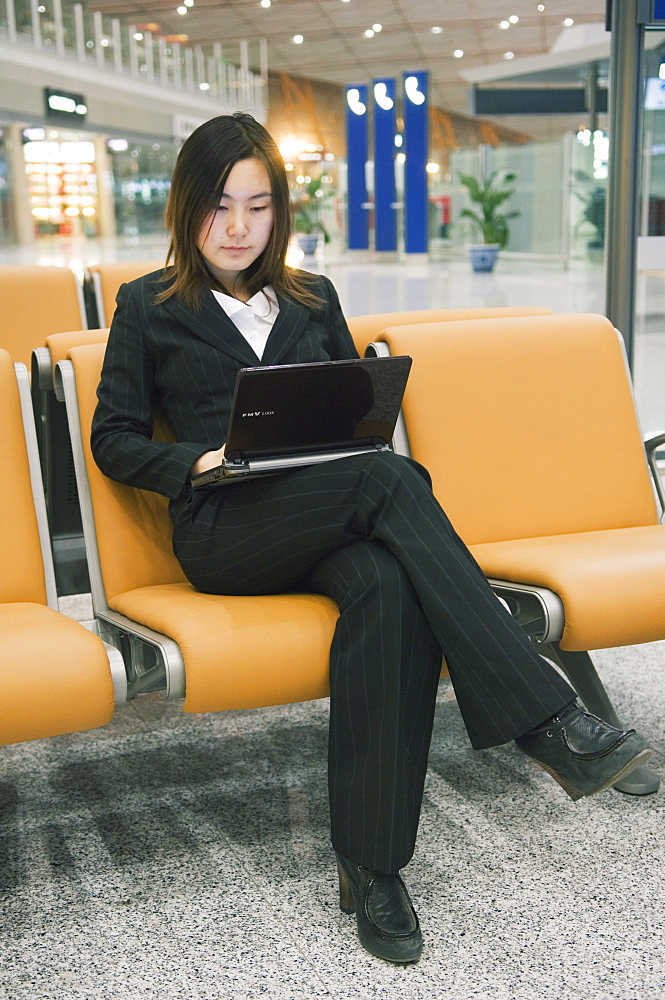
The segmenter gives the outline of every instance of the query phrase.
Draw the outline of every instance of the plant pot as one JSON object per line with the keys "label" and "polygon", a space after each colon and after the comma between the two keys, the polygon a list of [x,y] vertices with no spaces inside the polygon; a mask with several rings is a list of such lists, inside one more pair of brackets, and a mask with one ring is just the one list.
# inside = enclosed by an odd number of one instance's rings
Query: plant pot
{"label": "plant pot", "polygon": [[307,257],[315,254],[318,244],[319,239],[318,234],[298,234],[297,241],[300,249]]}
{"label": "plant pot", "polygon": [[475,272],[491,272],[495,265],[498,255],[500,249],[498,244],[481,244],[477,245],[471,245],[467,248],[472,267]]}

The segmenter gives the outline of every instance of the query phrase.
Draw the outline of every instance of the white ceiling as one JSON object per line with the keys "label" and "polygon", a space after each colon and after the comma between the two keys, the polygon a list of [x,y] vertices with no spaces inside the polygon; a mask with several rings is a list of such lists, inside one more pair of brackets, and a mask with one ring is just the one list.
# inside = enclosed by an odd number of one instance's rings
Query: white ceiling
{"label": "white ceiling", "polygon": [[[271,7],[263,8],[258,0],[195,0],[184,17],[175,12],[180,0],[91,0],[94,7],[131,23],[158,22],[161,34],[187,33],[191,44],[232,43],[239,39],[267,38],[269,70],[340,84],[366,83],[378,76],[397,76],[404,70],[430,72],[430,101],[442,109],[467,113],[470,83],[460,74],[504,61],[506,52],[513,52],[515,60],[547,54],[565,29],[563,22],[566,16],[588,24],[604,25],[606,0],[543,0],[544,11],[539,11],[537,0],[350,0],[271,0]],[[541,119],[505,119],[497,119],[500,123],[535,135],[560,132],[563,121],[554,129]],[[499,22],[512,16],[520,19],[506,30],[499,27]],[[363,33],[377,23],[383,27],[368,39]],[[251,45],[252,61],[256,62],[258,46]],[[295,34],[303,35],[303,44],[292,42]],[[463,50],[464,56],[456,58],[453,50]],[[433,34],[433,26],[444,30]]]}

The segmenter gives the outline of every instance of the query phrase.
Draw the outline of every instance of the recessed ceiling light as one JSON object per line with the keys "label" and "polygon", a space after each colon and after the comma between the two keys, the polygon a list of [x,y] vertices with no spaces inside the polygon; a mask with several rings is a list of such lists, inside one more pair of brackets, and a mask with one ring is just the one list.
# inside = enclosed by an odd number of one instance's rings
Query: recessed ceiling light
{"label": "recessed ceiling light", "polygon": [[460,49],[456,49],[455,51],[454,49],[453,56],[456,58],[462,58],[464,54],[464,51]]}
{"label": "recessed ceiling light", "polygon": [[563,25],[569,27],[567,26],[571,26],[575,23],[574,22],[573,18],[568,17],[563,20]]}
{"label": "recessed ceiling light", "polygon": [[260,5],[265,8],[269,8],[271,5],[271,0],[260,0]]}
{"label": "recessed ceiling light", "polygon": [[439,34],[443,32],[443,28],[440,26],[434,26],[430,29],[432,34]]}
{"label": "recessed ceiling light", "polygon": [[181,15],[186,15],[187,13],[187,8],[184,6],[179,6],[177,9],[177,13]]}
{"label": "recessed ceiling light", "polygon": [[510,26],[510,22],[507,20],[503,20],[499,23],[499,27],[502,29],[508,29]]}
{"label": "recessed ceiling light", "polygon": [[210,84],[204,81],[199,84],[199,89],[203,91],[207,91],[210,90]]}
{"label": "recessed ceiling light", "polygon": [[516,15],[511,15],[508,20],[511,24],[515,24],[519,22],[519,17]]}
{"label": "recessed ceiling light", "polygon": [[375,33],[373,29],[369,28],[371,29],[366,29],[364,32],[364,37],[369,38],[373,37]]}
{"label": "recessed ceiling light", "polygon": [[304,40],[304,36],[300,34],[296,34],[295,36],[294,34],[292,41],[296,44],[302,44]]}
{"label": "recessed ceiling light", "polygon": [[537,8],[539,12],[544,12],[545,10],[546,9],[544,4],[538,4],[538,6]]}
{"label": "recessed ceiling light", "polygon": [[379,32],[382,30],[382,26],[380,23],[376,23],[372,25],[372,30],[375,32]]}
{"label": "recessed ceiling light", "polygon": [[504,53],[503,58],[507,60],[513,59],[514,57],[514,52],[510,51],[508,51]]}

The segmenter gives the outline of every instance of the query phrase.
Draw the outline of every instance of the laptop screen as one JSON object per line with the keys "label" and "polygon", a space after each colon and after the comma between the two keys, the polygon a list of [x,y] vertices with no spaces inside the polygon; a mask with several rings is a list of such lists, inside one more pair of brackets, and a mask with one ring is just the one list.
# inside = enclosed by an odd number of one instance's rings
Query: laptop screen
{"label": "laptop screen", "polygon": [[342,448],[363,441],[380,440],[389,444],[394,430],[411,364],[411,358],[402,356],[243,369],[238,374],[226,449],[226,459],[261,457],[266,454],[285,454]]}

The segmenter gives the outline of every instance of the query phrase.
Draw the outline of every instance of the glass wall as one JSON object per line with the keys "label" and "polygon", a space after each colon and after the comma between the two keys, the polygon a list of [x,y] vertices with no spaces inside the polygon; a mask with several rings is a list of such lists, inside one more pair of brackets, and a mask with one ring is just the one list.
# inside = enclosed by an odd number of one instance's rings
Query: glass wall
{"label": "glass wall", "polygon": [[440,177],[435,173],[430,195],[434,203],[449,207],[449,224],[441,230],[442,219],[434,213],[430,234],[432,244],[461,249],[468,243],[482,242],[481,235],[460,214],[470,203],[467,190],[460,180],[460,173],[482,178],[497,172],[497,180],[507,173],[515,174],[514,193],[500,211],[519,213],[509,221],[509,238],[505,252],[522,253],[565,262],[577,260],[598,264],[603,263],[605,192],[607,174],[607,135],[603,132],[591,133],[583,131],[551,142],[491,146],[485,145],[451,153],[449,172]]}
{"label": "glass wall", "polygon": [[171,142],[133,143],[117,139],[107,143],[112,166],[114,202],[117,234],[121,236],[132,236],[164,233],[164,211],[170,185],[170,180],[177,154],[177,147]]}

